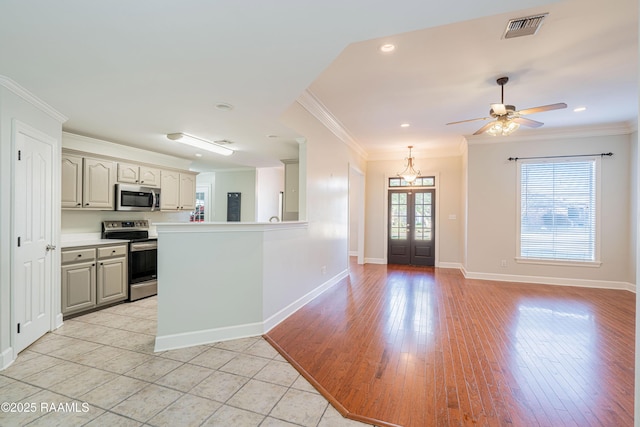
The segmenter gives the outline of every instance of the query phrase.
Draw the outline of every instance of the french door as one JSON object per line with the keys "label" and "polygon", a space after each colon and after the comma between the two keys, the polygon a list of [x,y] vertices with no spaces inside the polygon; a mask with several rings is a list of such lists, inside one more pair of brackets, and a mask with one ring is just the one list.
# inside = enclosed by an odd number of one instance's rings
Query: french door
{"label": "french door", "polygon": [[389,190],[388,241],[388,263],[425,266],[434,266],[435,260],[435,189],[395,189]]}

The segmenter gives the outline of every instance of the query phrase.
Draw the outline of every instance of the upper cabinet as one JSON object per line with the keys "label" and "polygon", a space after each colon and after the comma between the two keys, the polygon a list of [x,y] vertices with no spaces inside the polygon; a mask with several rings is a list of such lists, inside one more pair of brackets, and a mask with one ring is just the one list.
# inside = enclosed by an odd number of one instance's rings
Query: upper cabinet
{"label": "upper cabinet", "polygon": [[113,161],[63,154],[61,168],[61,204],[63,209],[83,209],[110,210],[114,209],[114,189],[116,174],[116,167]]}
{"label": "upper cabinet", "polygon": [[138,164],[131,162],[122,162],[118,159],[69,149],[62,152],[61,175],[61,205],[63,209],[110,210],[115,209],[115,187],[117,183],[135,184],[147,187],[161,188],[160,209],[170,211],[194,211],[195,207],[196,172],[182,170],[162,169],[149,164]]}
{"label": "upper cabinet", "polygon": [[118,163],[117,170],[117,183],[126,183],[137,184],[149,187],[160,187],[161,173],[160,169],[146,166],[129,163]]}
{"label": "upper cabinet", "polygon": [[161,170],[161,187],[160,210],[195,210],[195,205],[196,179],[196,174],[183,172]]}
{"label": "upper cabinet", "polygon": [[82,208],[82,187],[83,177],[82,173],[83,167],[83,161],[82,157],[70,155],[62,155],[61,172],[61,204],[62,208]]}

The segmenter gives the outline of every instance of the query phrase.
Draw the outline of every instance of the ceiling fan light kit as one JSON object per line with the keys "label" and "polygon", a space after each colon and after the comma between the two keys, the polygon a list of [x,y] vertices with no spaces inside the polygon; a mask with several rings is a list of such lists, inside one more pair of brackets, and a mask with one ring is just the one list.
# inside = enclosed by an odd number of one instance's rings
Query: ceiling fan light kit
{"label": "ceiling fan light kit", "polygon": [[473,135],[478,135],[484,133],[494,136],[508,136],[517,130],[522,125],[529,127],[536,128],[542,126],[543,122],[535,121],[521,116],[531,114],[547,111],[566,108],[567,104],[563,103],[559,103],[530,108],[518,111],[514,105],[509,105],[504,103],[504,85],[509,81],[509,77],[501,77],[497,79],[497,83],[501,88],[501,103],[497,104],[492,104],[489,113],[489,117],[478,118],[447,123],[449,125],[481,120],[495,119],[495,121],[486,124],[475,132]]}
{"label": "ceiling fan light kit", "polygon": [[520,126],[520,124],[515,122],[515,121],[504,118],[500,118],[489,127],[486,131],[486,133],[493,136],[497,136],[499,135],[503,136],[507,136],[516,131]]}
{"label": "ceiling fan light kit", "polygon": [[411,151],[414,146],[408,146],[409,150],[409,156],[410,157],[406,158],[407,163],[405,168],[403,172],[397,174],[398,177],[402,177],[406,182],[411,183],[416,180],[416,178],[420,175],[420,171],[414,169],[413,163],[414,159],[411,155]]}

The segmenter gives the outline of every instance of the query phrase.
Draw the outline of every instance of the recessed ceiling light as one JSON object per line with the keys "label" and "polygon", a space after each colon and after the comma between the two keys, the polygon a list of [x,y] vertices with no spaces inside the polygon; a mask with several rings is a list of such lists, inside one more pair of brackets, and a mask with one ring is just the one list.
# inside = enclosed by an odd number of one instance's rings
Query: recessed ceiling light
{"label": "recessed ceiling light", "polygon": [[215,105],[215,108],[222,111],[230,111],[234,108],[233,105],[226,103],[219,103]]}
{"label": "recessed ceiling light", "polygon": [[202,154],[200,153],[196,153],[195,156],[198,157],[202,157]]}
{"label": "recessed ceiling light", "polygon": [[586,110],[588,108],[584,107],[578,107],[573,109],[574,112],[581,112]]}
{"label": "recessed ceiling light", "polygon": [[400,126],[400,127],[405,128],[410,127],[410,124],[408,123],[402,123]]}
{"label": "recessed ceiling light", "polygon": [[384,53],[389,53],[395,50],[395,45],[391,44],[385,44],[379,47],[380,51]]}

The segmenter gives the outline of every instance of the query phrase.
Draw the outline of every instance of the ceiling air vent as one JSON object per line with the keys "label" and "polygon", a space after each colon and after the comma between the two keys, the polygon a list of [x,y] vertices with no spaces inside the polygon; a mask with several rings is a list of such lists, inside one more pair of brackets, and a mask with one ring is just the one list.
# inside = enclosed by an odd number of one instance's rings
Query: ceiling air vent
{"label": "ceiling air vent", "polygon": [[506,39],[524,36],[533,35],[538,31],[544,19],[549,14],[547,13],[537,15],[510,20],[507,25],[503,38]]}

